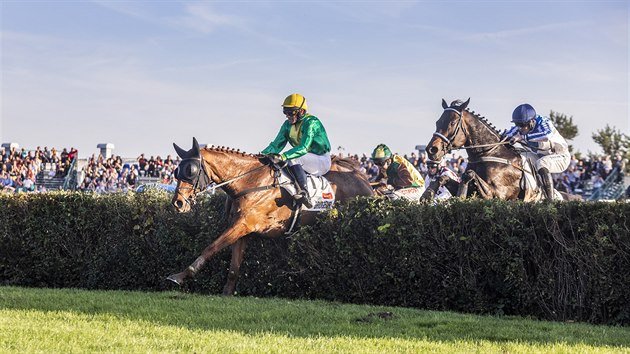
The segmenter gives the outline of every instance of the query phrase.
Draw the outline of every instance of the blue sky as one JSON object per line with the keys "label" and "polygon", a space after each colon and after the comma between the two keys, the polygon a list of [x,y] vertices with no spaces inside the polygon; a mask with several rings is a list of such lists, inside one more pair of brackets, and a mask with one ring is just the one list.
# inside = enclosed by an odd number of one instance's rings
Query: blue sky
{"label": "blue sky", "polygon": [[82,156],[97,152],[98,143],[114,143],[114,153],[127,157],[174,154],[172,142],[188,148],[194,135],[202,143],[227,146],[255,153],[263,149],[275,136],[283,120],[280,105],[286,95],[297,91],[307,97],[311,113],[319,117],[327,129],[335,153],[341,145],[346,153],[368,153],[379,143],[385,143],[398,153],[410,153],[415,145],[428,143],[442,110],[441,99],[471,98],[470,108],[483,115],[501,129],[509,127],[513,107],[527,101],[545,116],[552,110],[573,117],[580,134],[570,143],[581,152],[601,152],[590,135],[607,124],[630,134],[628,0],[558,1],[85,1],[54,1],[4,0],[0,2],[1,24],[1,107],[0,142],[16,142],[24,147],[49,146],[78,148]]}

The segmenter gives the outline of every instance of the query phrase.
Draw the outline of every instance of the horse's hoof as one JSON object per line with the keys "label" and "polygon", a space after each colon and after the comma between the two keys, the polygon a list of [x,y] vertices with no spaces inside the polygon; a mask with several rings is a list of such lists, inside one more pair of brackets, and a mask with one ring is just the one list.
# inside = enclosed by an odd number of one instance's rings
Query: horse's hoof
{"label": "horse's hoof", "polygon": [[166,279],[175,283],[180,286],[182,286],[184,282],[184,281],[180,274],[182,274],[180,273],[178,274],[174,274],[167,277]]}

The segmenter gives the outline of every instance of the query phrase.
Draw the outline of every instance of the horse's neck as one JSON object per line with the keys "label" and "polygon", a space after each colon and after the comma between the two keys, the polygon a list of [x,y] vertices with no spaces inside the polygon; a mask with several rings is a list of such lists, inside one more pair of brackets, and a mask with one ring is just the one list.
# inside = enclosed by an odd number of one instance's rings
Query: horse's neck
{"label": "horse's neck", "polygon": [[466,145],[473,148],[466,148],[469,157],[492,156],[497,156],[506,157],[517,156],[519,155],[503,144],[499,145],[493,145],[501,142],[501,136],[496,132],[479,120],[477,117],[471,116],[468,128],[469,137]]}
{"label": "horse's neck", "polygon": [[202,155],[206,170],[214,183],[219,184],[234,180],[234,182],[225,184],[223,188],[227,191],[231,191],[236,193],[243,189],[243,180],[248,180],[250,176],[239,178],[260,166],[260,162],[253,156],[240,153],[211,150],[206,150]]}

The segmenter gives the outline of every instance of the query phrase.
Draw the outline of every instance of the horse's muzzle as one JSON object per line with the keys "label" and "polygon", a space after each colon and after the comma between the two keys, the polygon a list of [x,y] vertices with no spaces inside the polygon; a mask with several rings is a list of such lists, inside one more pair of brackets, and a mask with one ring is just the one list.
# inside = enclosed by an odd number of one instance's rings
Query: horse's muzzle
{"label": "horse's muzzle", "polygon": [[186,202],[186,201],[179,198],[174,198],[172,202],[172,204],[175,208],[177,212],[182,213],[184,213],[190,211],[190,204]]}

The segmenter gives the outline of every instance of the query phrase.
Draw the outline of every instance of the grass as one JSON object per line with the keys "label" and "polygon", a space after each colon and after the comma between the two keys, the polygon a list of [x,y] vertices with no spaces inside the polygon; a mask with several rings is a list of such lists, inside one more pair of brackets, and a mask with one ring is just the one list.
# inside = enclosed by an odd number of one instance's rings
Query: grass
{"label": "grass", "polygon": [[432,352],[455,353],[485,352],[496,353],[585,353],[630,353],[630,328],[547,322],[519,318],[480,316],[402,308],[350,305],[319,301],[295,301],[241,297],[231,298],[169,292],[154,293],[111,291],[92,291],[69,289],[40,289],[0,287],[0,353],[20,352],[72,353],[101,352],[293,353],[315,352],[320,353],[405,353]]}

